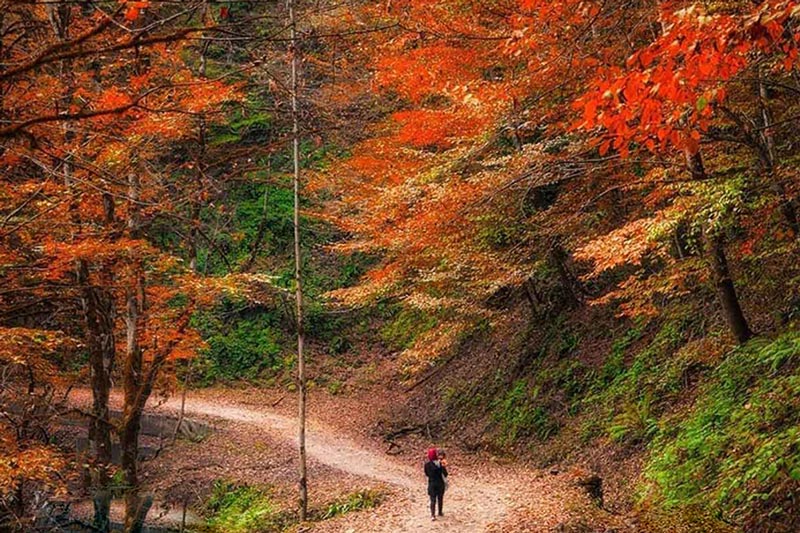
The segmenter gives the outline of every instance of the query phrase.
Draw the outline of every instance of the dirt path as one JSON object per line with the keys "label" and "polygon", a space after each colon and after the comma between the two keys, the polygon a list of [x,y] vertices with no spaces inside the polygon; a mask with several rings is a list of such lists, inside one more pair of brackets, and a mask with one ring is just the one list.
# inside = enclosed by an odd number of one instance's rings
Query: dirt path
{"label": "dirt path", "polygon": [[[451,475],[452,485],[445,502],[445,517],[432,524],[426,511],[427,501],[424,477],[421,472],[421,465],[409,465],[372,448],[369,443],[361,443],[339,436],[336,431],[313,420],[309,423],[307,438],[307,452],[310,460],[346,473],[374,480],[391,486],[396,496],[380,507],[379,512],[361,513],[357,516],[322,526],[317,530],[388,532],[440,531],[477,532],[484,531],[489,524],[502,520],[507,514],[510,504],[510,487],[486,480],[472,472],[459,472]],[[279,440],[295,444],[297,440],[296,419],[266,409],[231,405],[189,396],[186,402],[187,416],[197,415],[255,426]],[[158,410],[176,411],[180,409],[180,399],[172,399],[159,406]]]}
{"label": "dirt path", "polygon": [[[555,531],[621,532],[642,531],[623,516],[610,514],[593,504],[570,471],[540,471],[517,462],[480,455],[466,455],[451,448],[450,487],[445,498],[445,517],[430,522],[426,484],[419,455],[410,451],[406,455],[392,456],[364,429],[372,418],[365,410],[364,398],[317,398],[308,426],[307,439],[312,505],[367,488],[385,487],[388,497],[376,508],[301,527],[296,531],[320,533],[397,533],[423,531],[463,533],[551,533]],[[297,424],[292,407],[287,404],[281,408],[268,391],[252,390],[204,390],[189,394],[186,403],[186,417],[204,418],[219,429],[201,443],[185,442],[147,465],[142,475],[148,487],[165,497],[162,514],[175,517],[175,503],[206,490],[214,479],[228,479],[270,485],[281,491],[281,500],[289,502],[295,498]],[[147,407],[150,413],[166,412],[173,415],[180,410],[180,397]],[[77,404],[87,404],[91,398],[89,390],[76,390],[70,398]],[[118,407],[122,398],[114,393],[111,403]]]}

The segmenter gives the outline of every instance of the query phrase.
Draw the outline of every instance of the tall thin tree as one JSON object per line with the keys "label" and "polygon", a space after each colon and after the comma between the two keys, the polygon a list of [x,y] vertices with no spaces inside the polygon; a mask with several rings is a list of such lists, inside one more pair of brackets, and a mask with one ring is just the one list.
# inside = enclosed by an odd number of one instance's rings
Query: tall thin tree
{"label": "tall thin tree", "polygon": [[299,104],[298,94],[299,82],[299,52],[297,42],[297,24],[294,0],[287,0],[289,18],[291,51],[291,90],[293,141],[294,229],[296,317],[298,370],[298,405],[299,409],[298,430],[299,462],[300,519],[304,521],[307,516],[308,503],[305,430],[306,430],[306,390],[304,342],[303,301],[301,266],[300,227],[300,175]]}

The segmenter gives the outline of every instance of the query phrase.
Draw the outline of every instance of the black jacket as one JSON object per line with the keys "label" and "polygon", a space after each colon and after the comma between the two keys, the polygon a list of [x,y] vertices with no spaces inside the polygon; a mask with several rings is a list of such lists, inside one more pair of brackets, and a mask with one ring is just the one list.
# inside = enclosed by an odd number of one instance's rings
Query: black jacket
{"label": "black jacket", "polygon": [[448,475],[446,467],[437,461],[426,461],[424,465],[424,470],[428,480],[428,494],[432,496],[444,493],[445,487],[445,482],[444,478]]}

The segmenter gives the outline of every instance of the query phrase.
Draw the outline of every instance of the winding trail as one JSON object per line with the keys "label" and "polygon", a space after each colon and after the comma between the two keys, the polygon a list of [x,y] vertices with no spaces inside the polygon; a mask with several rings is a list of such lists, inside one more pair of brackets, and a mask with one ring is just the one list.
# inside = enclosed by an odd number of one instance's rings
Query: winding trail
{"label": "winding trail", "polygon": [[[384,483],[394,488],[399,496],[381,506],[380,512],[360,513],[370,524],[350,524],[345,520],[340,529],[323,525],[319,530],[355,532],[394,532],[436,531],[475,532],[484,531],[489,524],[503,520],[511,505],[510,493],[511,487],[489,481],[475,474],[464,472],[451,476],[453,483],[446,497],[444,518],[431,522],[426,510],[428,505],[421,465],[406,465],[399,459],[382,453],[365,445],[337,435],[335,430],[310,419],[307,434],[307,450],[309,459],[340,471]],[[254,408],[209,401],[189,395],[186,400],[185,414],[253,425],[280,441],[297,443],[297,422],[295,418],[276,413],[267,408]],[[174,398],[159,406],[157,410],[180,411],[180,398]]]}

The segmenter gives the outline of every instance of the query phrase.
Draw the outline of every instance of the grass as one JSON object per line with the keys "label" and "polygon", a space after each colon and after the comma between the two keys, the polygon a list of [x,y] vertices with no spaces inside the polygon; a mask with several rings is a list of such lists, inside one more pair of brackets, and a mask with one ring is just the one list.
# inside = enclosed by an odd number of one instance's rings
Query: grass
{"label": "grass", "polygon": [[[275,533],[287,531],[300,522],[295,512],[282,509],[280,505],[271,498],[270,489],[217,479],[213,486],[212,493],[206,504],[207,517],[203,530],[209,533]],[[323,521],[352,512],[373,508],[382,503],[385,494],[376,490],[359,490],[330,502],[319,508],[309,510],[309,521]]]}
{"label": "grass", "polygon": [[217,480],[214,484],[211,497],[207,503],[207,509],[210,515],[206,523],[210,532],[246,533],[250,532],[255,533],[282,531],[286,524],[286,518],[271,498],[267,490],[253,486],[237,484],[233,482]]}
{"label": "grass", "polygon": [[742,524],[785,519],[800,512],[797,496],[800,492],[800,333],[791,332],[774,339],[757,339],[732,352],[716,369],[691,410],[662,421],[660,431],[650,447],[650,459],[645,471],[648,482],[644,496],[669,509],[704,505],[724,520]]}
{"label": "grass", "polygon": [[319,519],[326,520],[352,512],[373,508],[378,506],[384,500],[384,493],[374,490],[359,490],[332,502],[325,507],[321,513]]}

